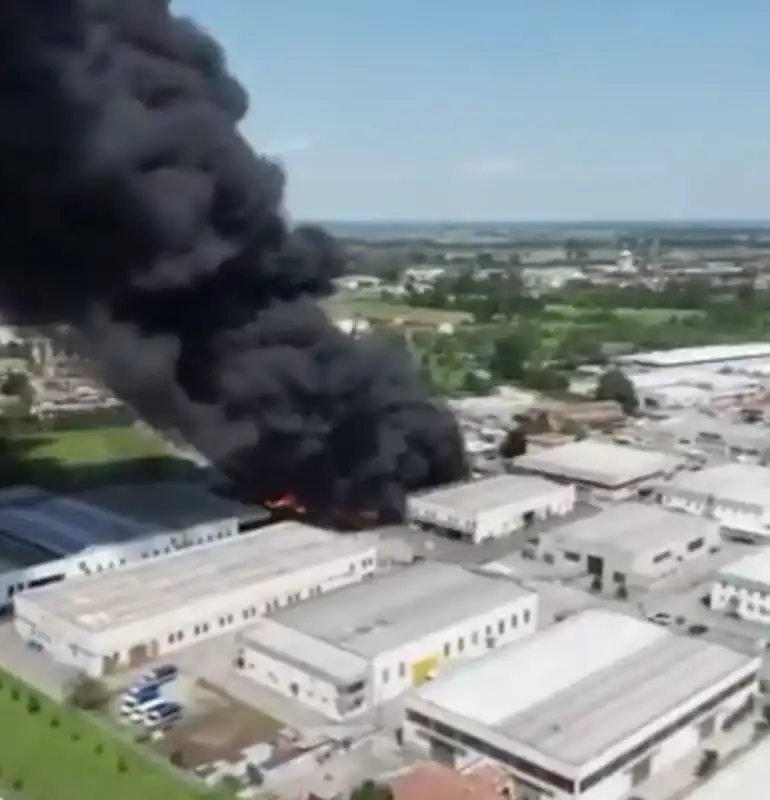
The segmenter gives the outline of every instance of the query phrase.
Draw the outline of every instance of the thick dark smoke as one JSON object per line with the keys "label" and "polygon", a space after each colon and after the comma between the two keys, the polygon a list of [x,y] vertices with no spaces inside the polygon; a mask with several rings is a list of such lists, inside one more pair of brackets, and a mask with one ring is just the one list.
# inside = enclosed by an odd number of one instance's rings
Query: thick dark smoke
{"label": "thick dark smoke", "polygon": [[407,359],[373,340],[356,343],[333,327],[314,301],[332,291],[332,279],[343,272],[343,257],[329,235],[311,226],[289,230],[282,209],[284,175],[276,165],[254,154],[236,129],[247,108],[247,95],[226,70],[220,47],[188,21],[171,16],[168,0],[2,0],[0,14],[0,306],[11,319],[39,324],[65,322],[76,326],[105,381],[154,425],[179,430],[191,444],[249,486],[257,500],[291,493],[313,509],[377,510],[388,515],[401,512],[405,490],[458,479],[464,470],[460,436],[451,414],[427,400]]}

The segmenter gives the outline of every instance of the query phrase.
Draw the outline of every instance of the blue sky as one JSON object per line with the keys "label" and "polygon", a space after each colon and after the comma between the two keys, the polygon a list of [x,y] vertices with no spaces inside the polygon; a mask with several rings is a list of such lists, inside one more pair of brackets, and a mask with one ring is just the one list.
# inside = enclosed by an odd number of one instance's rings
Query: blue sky
{"label": "blue sky", "polygon": [[191,16],[211,32],[227,50],[231,68],[252,96],[252,107],[242,131],[257,148],[281,156],[290,178],[286,202],[293,216],[304,219],[482,220],[759,219],[770,216],[770,4],[759,0],[173,0],[176,13]]}

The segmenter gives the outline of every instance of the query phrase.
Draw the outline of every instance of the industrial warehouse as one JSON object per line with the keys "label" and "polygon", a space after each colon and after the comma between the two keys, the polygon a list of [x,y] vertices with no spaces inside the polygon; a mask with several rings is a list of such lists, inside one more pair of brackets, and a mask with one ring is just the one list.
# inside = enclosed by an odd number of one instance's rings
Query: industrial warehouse
{"label": "industrial warehouse", "polygon": [[599,797],[611,800],[642,794],[647,783],[686,757],[712,745],[724,746],[722,731],[742,724],[753,731],[749,713],[758,689],[759,655],[736,652],[722,646],[676,635],[660,627],[610,611],[589,610],[468,664],[458,665],[407,698],[403,734],[404,740],[440,762],[457,768],[481,759],[501,765],[515,776],[520,796],[532,800],[547,798]]}
{"label": "industrial warehouse", "polygon": [[451,564],[424,562],[306,602],[263,619],[241,635],[240,666],[246,675],[280,693],[294,697],[328,717],[338,720],[364,712],[428,680],[447,662],[474,658],[492,649],[517,640],[535,630],[537,613],[537,595],[504,579],[483,576]]}
{"label": "industrial warehouse", "polygon": [[[37,488],[21,487],[0,492],[0,605],[9,603],[21,591],[72,577],[121,567],[146,559],[166,555],[181,549],[233,537],[243,530],[243,517],[247,512],[251,525],[263,521],[267,514],[212,495],[197,487],[182,484],[162,483],[151,486],[129,486],[71,496],[55,495]],[[103,501],[110,494],[122,497],[124,505],[122,509]]]}
{"label": "industrial warehouse", "polygon": [[720,526],[716,521],[639,503],[624,502],[595,514],[541,534],[532,549],[535,556],[551,564],[575,565],[595,579],[597,589],[621,591],[637,584],[643,585],[654,579],[676,571],[682,563],[707,553],[720,545]]}
{"label": "industrial warehouse", "polygon": [[562,486],[543,479],[529,476],[499,475],[464,484],[435,489],[409,498],[407,516],[411,523],[425,529],[436,530],[449,536],[476,543],[491,539],[503,537],[532,524],[536,521],[568,514],[575,506],[575,492],[573,486]]}
{"label": "industrial warehouse", "polygon": [[94,676],[115,672],[156,658],[218,634],[236,631],[254,622],[258,616],[306,598],[356,582],[375,571],[377,564],[377,539],[370,534],[342,537],[300,523],[284,522],[214,544],[206,545],[113,571],[73,579],[17,596],[15,603],[15,627],[25,640],[35,642],[57,659]]}
{"label": "industrial warehouse", "polygon": [[710,606],[713,610],[731,614],[746,620],[770,625],[770,554],[764,549],[758,552],[749,554],[719,570],[712,585],[710,595]]}
{"label": "industrial warehouse", "polygon": [[691,513],[711,516],[723,525],[756,542],[765,544],[770,541],[770,468],[747,463],[730,463],[706,468],[698,472],[681,473],[671,481],[657,486],[656,490],[662,505]]}
{"label": "industrial warehouse", "polygon": [[575,484],[589,493],[595,500],[616,500],[633,498],[648,487],[651,480],[667,477],[676,470],[680,460],[667,454],[639,449],[607,442],[584,440],[517,457],[514,462],[517,470],[538,474],[559,482]]}

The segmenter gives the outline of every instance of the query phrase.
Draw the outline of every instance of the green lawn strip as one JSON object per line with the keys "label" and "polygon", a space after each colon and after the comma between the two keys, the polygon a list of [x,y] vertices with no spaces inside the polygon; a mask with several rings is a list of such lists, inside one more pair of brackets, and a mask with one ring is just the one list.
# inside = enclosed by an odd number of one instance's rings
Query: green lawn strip
{"label": "green lawn strip", "polygon": [[30,459],[54,459],[67,462],[103,462],[134,459],[168,454],[169,450],[161,440],[153,438],[149,433],[140,432],[131,427],[123,428],[106,428],[69,431],[44,431],[27,438],[38,441],[25,456]]}
{"label": "green lawn strip", "polygon": [[[3,732],[0,750],[0,784],[8,786],[30,800],[78,800],[108,797],[112,800],[155,800],[190,800],[213,795],[203,787],[199,790],[173,775],[171,771],[143,756],[138,750],[102,729],[83,713],[56,703],[7,673],[0,671],[0,723]],[[33,712],[30,708],[30,697],[36,698],[40,708]],[[18,694],[18,699],[14,699],[14,689]]]}

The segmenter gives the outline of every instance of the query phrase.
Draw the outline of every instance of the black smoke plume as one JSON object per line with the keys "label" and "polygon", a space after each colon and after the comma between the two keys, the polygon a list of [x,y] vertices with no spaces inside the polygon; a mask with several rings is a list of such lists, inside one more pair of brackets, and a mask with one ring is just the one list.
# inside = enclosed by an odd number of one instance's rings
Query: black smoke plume
{"label": "black smoke plume", "polygon": [[282,206],[284,175],[278,166],[255,154],[236,130],[247,109],[247,94],[227,72],[221,48],[190,21],[172,16],[168,0],[2,0],[0,16],[0,307],[15,322],[73,325],[102,378],[153,425],[175,430],[261,500],[291,494],[304,506],[319,510],[374,510],[385,516],[399,515],[407,490],[458,479],[464,471],[461,441],[453,416],[427,399],[408,360],[372,339],[355,342],[332,326],[315,301],[332,292],[332,279],[343,272],[344,260],[334,241],[322,229],[288,227]]}

